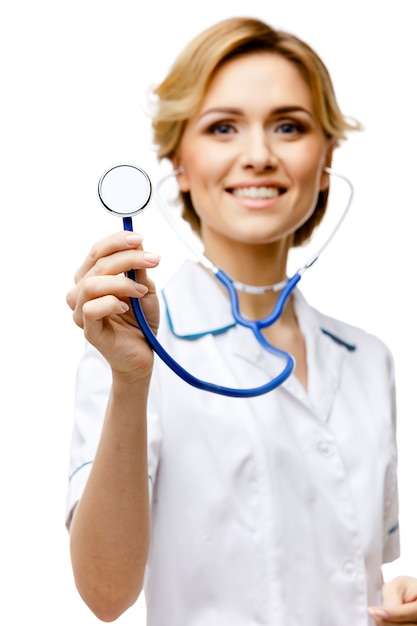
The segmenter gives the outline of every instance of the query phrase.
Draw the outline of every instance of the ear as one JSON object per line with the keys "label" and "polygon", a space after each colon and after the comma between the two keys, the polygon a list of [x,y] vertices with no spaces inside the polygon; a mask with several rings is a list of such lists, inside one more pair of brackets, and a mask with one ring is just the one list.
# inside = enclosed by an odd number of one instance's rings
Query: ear
{"label": "ear", "polygon": [[[331,168],[334,148],[335,148],[335,144],[333,140],[329,144],[323,167]],[[330,176],[324,169],[321,175],[320,184],[320,191],[324,191],[328,189],[329,185]]]}
{"label": "ear", "polygon": [[181,192],[186,192],[190,191],[190,186],[188,178],[182,165],[178,154],[173,160],[174,170],[180,170],[176,177]]}

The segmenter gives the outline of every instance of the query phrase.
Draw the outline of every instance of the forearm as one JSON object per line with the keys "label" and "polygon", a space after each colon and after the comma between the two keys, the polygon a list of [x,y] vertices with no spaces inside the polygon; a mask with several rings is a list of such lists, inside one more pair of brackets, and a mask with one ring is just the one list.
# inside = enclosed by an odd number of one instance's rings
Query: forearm
{"label": "forearm", "polygon": [[115,619],[136,600],[142,588],[144,572],[147,558],[149,538],[149,509],[146,430],[146,413],[148,382],[128,381],[123,379],[114,381],[100,442],[88,482],[73,519],[70,534],[72,563],[77,587],[85,602],[100,619],[108,621]]}

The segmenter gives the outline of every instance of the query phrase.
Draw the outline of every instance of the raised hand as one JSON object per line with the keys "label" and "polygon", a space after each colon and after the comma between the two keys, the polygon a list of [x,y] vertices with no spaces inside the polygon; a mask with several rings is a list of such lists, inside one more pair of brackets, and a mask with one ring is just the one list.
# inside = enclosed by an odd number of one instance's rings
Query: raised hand
{"label": "raised hand", "polygon": [[[147,275],[146,269],[157,267],[160,256],[142,250],[143,237],[135,233],[121,231],[96,243],[75,275],[75,285],[67,294],[67,302],[73,311],[73,316],[77,325],[83,328],[86,339],[102,353],[114,371],[142,377],[148,375],[152,367],[153,359],[152,352],[138,327],[129,303],[130,298],[140,298],[143,311],[152,330],[156,333],[159,320],[159,307],[154,284]],[[126,276],[127,271],[136,270],[136,282]]]}

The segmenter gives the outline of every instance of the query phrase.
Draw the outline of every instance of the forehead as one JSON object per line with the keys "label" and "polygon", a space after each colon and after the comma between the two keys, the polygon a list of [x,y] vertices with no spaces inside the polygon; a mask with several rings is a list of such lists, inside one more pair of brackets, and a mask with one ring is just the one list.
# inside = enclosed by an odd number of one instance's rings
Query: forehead
{"label": "forehead", "polygon": [[269,52],[257,52],[240,56],[230,60],[223,64],[214,74],[203,97],[201,110],[216,105],[246,103],[269,104],[275,106],[298,104],[310,110],[313,108],[313,98],[309,87],[296,65],[277,53]]}

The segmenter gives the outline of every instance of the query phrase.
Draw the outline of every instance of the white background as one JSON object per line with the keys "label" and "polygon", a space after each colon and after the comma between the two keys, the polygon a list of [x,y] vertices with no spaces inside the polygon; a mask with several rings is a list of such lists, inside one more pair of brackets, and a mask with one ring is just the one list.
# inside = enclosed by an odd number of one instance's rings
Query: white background
{"label": "white background", "polygon": [[[96,196],[97,180],[105,169],[122,161],[140,164],[156,179],[159,173],[150,144],[149,121],[141,107],[148,84],[160,80],[185,42],[206,26],[233,14],[260,17],[307,40],[318,51],[330,69],[343,111],[362,120],[366,132],[354,135],[337,153],[334,165],[356,184],[352,210],[336,240],[303,280],[303,291],[314,306],[379,335],[393,350],[397,371],[401,514],[403,557],[388,569],[388,576],[398,573],[417,574],[416,418],[415,380],[416,310],[414,259],[415,250],[417,107],[415,72],[417,41],[415,34],[415,0],[289,0],[285,2],[266,0],[190,0],[0,0],[0,280],[0,357],[1,361],[0,394],[0,623],[9,626],[38,623],[61,626],[99,623],[77,596],[70,569],[64,511],[75,370],[83,345],[82,333],[74,324],[64,299],[76,269],[95,240],[121,226],[101,209]],[[145,236],[147,248],[163,255],[162,266],[154,276],[161,283],[182,257],[182,248],[152,207],[134,224]],[[118,621],[124,625],[145,624],[142,600]]]}

